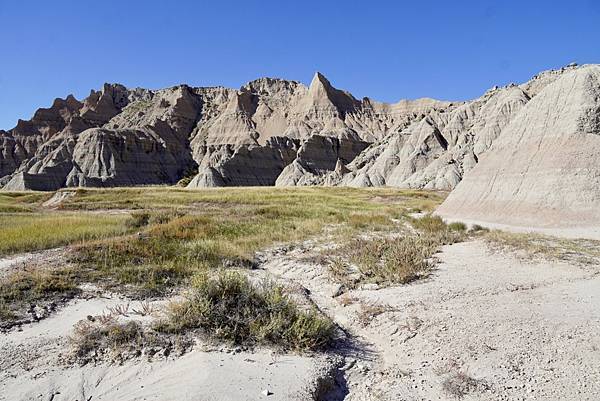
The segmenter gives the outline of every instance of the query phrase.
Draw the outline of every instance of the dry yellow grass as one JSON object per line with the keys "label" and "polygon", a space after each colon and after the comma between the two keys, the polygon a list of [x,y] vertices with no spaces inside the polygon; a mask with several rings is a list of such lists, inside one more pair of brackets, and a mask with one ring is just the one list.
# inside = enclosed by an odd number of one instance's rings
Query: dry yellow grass
{"label": "dry yellow grass", "polygon": [[126,231],[125,221],[129,219],[127,215],[115,215],[46,213],[29,213],[25,214],[0,214],[0,255],[46,249],[68,244],[88,241],[120,234]]}
{"label": "dry yellow grass", "polygon": [[[198,273],[222,267],[247,267],[252,265],[256,251],[277,243],[287,243],[318,235],[326,227],[333,227],[348,237],[364,231],[387,231],[396,229],[407,220],[407,215],[414,210],[429,211],[443,200],[444,194],[422,191],[389,189],[309,188],[227,188],[200,190],[160,187],[143,188],[91,189],[69,190],[75,194],[66,198],[57,210],[45,210],[41,204],[50,194],[9,195],[9,200],[29,195],[30,209],[27,213],[0,213],[0,253],[22,252],[64,245],[75,245],[69,253],[71,265],[69,289],[88,281],[115,290],[132,292],[139,296],[160,295],[189,284],[190,278]],[[18,311],[14,302],[22,304],[37,298],[37,293],[15,285],[10,275],[0,280],[5,290],[0,303],[0,315],[5,316]],[[125,209],[117,214],[115,209]]]}
{"label": "dry yellow grass", "polygon": [[582,264],[597,264],[600,259],[600,241],[585,239],[573,239],[553,237],[534,233],[515,233],[496,230],[486,231],[481,233],[482,238],[488,242],[492,247],[511,250],[520,253],[527,258],[536,257],[551,260],[557,260],[572,261]]}

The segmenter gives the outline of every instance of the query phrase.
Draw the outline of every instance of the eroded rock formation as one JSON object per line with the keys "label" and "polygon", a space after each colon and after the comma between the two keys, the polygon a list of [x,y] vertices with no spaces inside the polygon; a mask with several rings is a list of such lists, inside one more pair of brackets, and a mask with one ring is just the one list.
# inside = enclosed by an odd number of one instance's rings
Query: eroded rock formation
{"label": "eroded rock formation", "polygon": [[[545,97],[546,87],[571,72],[584,69],[572,66],[560,70],[541,73],[525,84],[491,89],[478,99],[468,102],[447,102],[430,99],[404,100],[394,104],[381,103],[367,98],[357,99],[347,92],[334,88],[322,74],[317,73],[308,87],[298,82],[267,78],[255,80],[237,90],[220,87],[194,88],[183,85],[162,90],[128,89],[121,85],[107,84],[99,91],[93,91],[81,103],[71,96],[56,100],[51,108],[38,110],[30,121],[20,121],[14,129],[0,132],[0,183],[8,190],[52,190],[62,187],[173,184],[188,176],[189,187],[273,185],[299,185],[396,186],[447,190],[455,187],[489,150],[516,117],[537,97]],[[596,130],[595,118],[589,118],[588,130]]]}
{"label": "eroded rock formation", "polygon": [[439,209],[440,214],[450,217],[523,226],[591,226],[600,224],[600,166],[598,162],[600,158],[600,66],[589,65],[559,75],[555,74],[541,78],[550,81],[540,89],[534,82],[524,88],[536,88],[537,95],[523,106],[521,111],[512,119],[472,171],[468,173]]}

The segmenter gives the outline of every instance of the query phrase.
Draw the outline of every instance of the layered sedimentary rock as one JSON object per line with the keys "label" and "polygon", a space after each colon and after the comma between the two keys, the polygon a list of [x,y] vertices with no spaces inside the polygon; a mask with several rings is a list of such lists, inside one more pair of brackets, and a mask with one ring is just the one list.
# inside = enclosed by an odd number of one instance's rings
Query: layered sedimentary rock
{"label": "layered sedimentary rock", "polygon": [[463,174],[474,166],[507,124],[529,100],[529,95],[515,85],[505,88],[492,90],[477,100],[463,104],[450,110],[435,110],[430,112],[423,118],[414,122],[398,134],[393,134],[374,144],[346,167],[351,171],[342,177],[338,184],[353,186],[391,186],[449,190],[455,187],[462,178]]}
{"label": "layered sedimentary rock", "polygon": [[412,121],[435,109],[446,109],[451,103],[426,99],[403,101],[393,105],[375,102],[369,99],[357,100],[351,94],[334,88],[322,74],[316,73],[309,88],[297,82],[265,78],[250,82],[238,91],[229,93],[227,99],[221,107],[222,111],[201,120],[193,133],[191,144],[194,158],[198,164],[198,174],[188,186],[257,185],[304,185],[323,184],[327,174],[334,172],[337,162],[349,163],[368,146],[392,133],[398,133]]}
{"label": "layered sedimentary rock", "polygon": [[[335,170],[337,162],[349,163],[369,145],[392,133],[396,133],[431,110],[448,108],[449,103],[426,99],[389,105],[366,99],[358,100],[348,93],[334,88],[324,76],[318,73],[308,87],[298,82],[266,78],[250,82],[238,90],[223,88],[191,88],[184,85],[162,90],[128,89],[121,85],[105,85],[101,91],[94,91],[81,103],[71,96],[64,100],[58,98],[50,109],[40,109],[30,121],[21,121],[13,130],[0,132],[0,181],[7,190],[51,190],[67,186],[112,186],[158,184],[173,184],[194,171],[198,171],[188,186],[267,185],[296,185],[320,183],[322,177]],[[302,168],[304,177],[296,177],[293,166]]]}
{"label": "layered sedimentary rock", "polygon": [[538,90],[536,96],[510,121],[473,170],[468,173],[439,209],[438,213],[449,217],[527,226],[565,226],[598,225],[600,221],[600,166],[598,162],[600,158],[600,66],[586,66],[559,74],[542,77],[549,82]]}
{"label": "layered sedimentary rock", "polygon": [[50,108],[38,110],[30,121],[20,121],[14,129],[0,132],[0,183],[7,190],[52,190],[62,187],[173,184],[185,177],[189,187],[273,185],[286,186],[301,185],[393,186],[449,190],[453,189],[503,135],[508,126],[535,99],[545,96],[546,88],[579,67],[571,66],[560,70],[543,72],[524,84],[491,89],[478,99],[468,102],[446,102],[430,99],[404,100],[394,104],[381,103],[368,98],[357,99],[347,92],[334,88],[322,74],[316,73],[310,85],[280,79],[264,78],[250,82],[237,90],[220,87],[194,88],[183,85],[161,90],[129,89],[117,84],[107,84],[99,91],[93,91],[81,102],[71,96],[56,100]]}
{"label": "layered sedimentary rock", "polygon": [[[25,137],[37,138],[29,157],[25,158],[9,177],[5,178],[7,190],[52,190],[63,187],[78,186],[115,186],[175,183],[183,173],[193,167],[193,162],[189,149],[188,135],[196,121],[198,104],[195,95],[190,94],[190,89],[184,86],[154,93],[146,90],[128,90],[120,85],[105,85],[102,91],[94,92],[82,103],[78,103],[73,113],[65,116],[63,124],[50,125],[47,120],[38,119],[40,127],[29,128]],[[14,137],[21,132],[19,126],[10,132]]]}

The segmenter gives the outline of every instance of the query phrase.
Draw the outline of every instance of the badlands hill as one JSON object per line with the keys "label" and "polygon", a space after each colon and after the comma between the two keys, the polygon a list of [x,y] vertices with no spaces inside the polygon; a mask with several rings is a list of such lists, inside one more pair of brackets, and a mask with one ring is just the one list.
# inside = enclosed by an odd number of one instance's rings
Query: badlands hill
{"label": "badlands hill", "polygon": [[50,108],[38,110],[30,121],[19,121],[15,128],[0,133],[0,182],[6,190],[53,190],[64,187],[90,186],[95,187],[178,183],[181,179],[190,187],[275,185],[281,186],[304,185],[391,186],[451,190],[460,182],[464,174],[473,168],[507,127],[535,99],[523,120],[540,110],[539,124],[560,114],[549,104],[544,110],[534,105],[548,103],[545,88],[560,77],[576,74],[591,67],[570,66],[560,70],[541,73],[527,83],[491,89],[479,98],[468,102],[448,102],[425,99],[386,104],[366,98],[359,100],[347,92],[334,88],[322,74],[316,73],[309,87],[294,81],[266,78],[255,80],[237,90],[220,87],[195,88],[184,85],[161,90],[129,89],[119,84],[105,84],[101,91],[93,91],[82,102],[69,95],[66,99],[56,99]]}
{"label": "badlands hill", "polygon": [[438,213],[449,217],[530,227],[579,227],[600,226],[600,66],[592,65],[579,68],[564,74],[554,82],[546,86],[514,116],[480,161],[475,169],[468,173],[439,209]]}

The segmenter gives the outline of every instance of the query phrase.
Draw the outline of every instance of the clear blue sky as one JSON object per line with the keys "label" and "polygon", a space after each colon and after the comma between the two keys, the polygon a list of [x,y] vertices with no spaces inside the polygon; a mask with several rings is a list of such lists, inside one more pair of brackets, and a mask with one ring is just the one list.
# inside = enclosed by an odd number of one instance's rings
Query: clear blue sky
{"label": "clear blue sky", "polygon": [[135,87],[159,88],[184,83],[196,86],[223,85],[235,88],[250,80],[264,76],[279,77],[309,82],[315,70],[323,72],[335,86],[351,91],[356,97],[368,96],[383,101],[396,101],[402,98],[431,97],[456,100],[474,98],[493,85],[524,81],[541,70],[560,67],[570,62],[600,63],[600,0],[539,1],[533,0],[360,1],[266,0],[224,1],[160,1],[144,0],[60,1],[0,0],[0,129],[12,128],[18,118],[29,119],[37,107],[48,107],[54,98],[73,93],[79,100],[104,82],[116,82]]}

